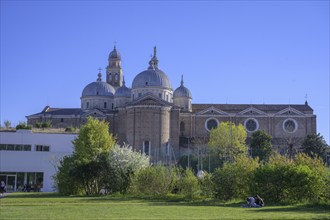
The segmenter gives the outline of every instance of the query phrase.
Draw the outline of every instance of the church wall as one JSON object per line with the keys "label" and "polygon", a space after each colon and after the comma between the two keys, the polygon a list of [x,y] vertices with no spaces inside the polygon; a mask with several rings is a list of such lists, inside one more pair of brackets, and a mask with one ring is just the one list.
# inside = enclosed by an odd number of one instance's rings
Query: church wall
{"label": "church wall", "polygon": [[180,117],[180,113],[178,109],[172,109],[170,114],[170,138],[171,146],[173,149],[175,153],[176,160],[178,160],[180,156],[179,138],[180,132],[180,121],[181,121]]}
{"label": "church wall", "polygon": [[[283,138],[292,136],[299,138],[303,138],[307,135],[306,128],[306,119],[303,117],[275,117],[274,120],[274,136],[278,138],[285,137]],[[284,122],[289,119],[293,119],[297,123],[297,127],[296,131],[292,132],[291,133],[284,130]]]}
{"label": "church wall", "polygon": [[126,132],[128,128],[127,125],[127,111],[124,109],[120,108],[118,111],[118,113],[114,121],[115,127],[116,127],[115,131],[115,135],[116,133],[118,143],[121,145],[125,142],[127,145],[128,143]]}
{"label": "church wall", "polygon": [[133,107],[127,109],[127,139],[130,145],[132,145],[136,150],[143,151],[143,147],[144,141],[150,141],[151,146],[150,153],[153,161],[158,161],[163,155],[166,144],[170,138],[169,130],[170,132],[170,109],[164,107],[160,108],[159,106],[144,106],[142,107]]}
{"label": "church wall", "polygon": [[108,123],[109,121],[109,132],[113,133],[111,134],[116,134],[116,129],[115,116],[116,118],[115,114],[107,114],[106,117],[105,121],[106,120]]}

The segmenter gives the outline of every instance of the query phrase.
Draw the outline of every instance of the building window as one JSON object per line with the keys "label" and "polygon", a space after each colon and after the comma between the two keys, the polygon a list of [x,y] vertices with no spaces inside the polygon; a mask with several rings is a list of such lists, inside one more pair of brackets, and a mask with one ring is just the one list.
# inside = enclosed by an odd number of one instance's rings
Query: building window
{"label": "building window", "polygon": [[31,145],[24,145],[23,150],[26,151],[31,151]]}
{"label": "building window", "polygon": [[182,137],[185,130],[185,124],[182,120],[180,123],[180,131]]}
{"label": "building window", "polygon": [[245,129],[249,132],[253,132],[257,130],[258,130],[259,126],[258,121],[256,119],[252,118],[248,119],[244,122]]}
{"label": "building window", "polygon": [[138,97],[141,97],[142,95],[142,93],[138,93]]}
{"label": "building window", "polygon": [[112,74],[110,72],[109,77],[109,81],[112,81]]}
{"label": "building window", "polygon": [[62,122],[64,122],[64,119],[62,118],[59,120]]}
{"label": "building window", "polygon": [[41,151],[48,152],[49,150],[49,146],[41,145],[36,145],[35,148],[36,151]]}
{"label": "building window", "polygon": [[115,81],[118,82],[118,74],[115,74]]}
{"label": "building window", "polygon": [[205,128],[209,131],[210,131],[218,126],[219,123],[217,119],[213,118],[209,118],[211,119],[206,120],[205,124]]}
{"label": "building window", "polygon": [[297,122],[293,119],[286,119],[283,123],[283,127],[284,131],[288,133],[292,133],[296,132],[296,131],[298,127]]}
{"label": "building window", "polygon": [[111,107],[112,107],[113,110],[114,108],[114,104],[113,102]]}
{"label": "building window", "polygon": [[26,145],[16,144],[18,145],[10,144],[0,144],[0,151],[31,151],[31,145]]}
{"label": "building window", "polygon": [[86,103],[86,107],[88,110],[89,106],[89,102]]}
{"label": "building window", "polygon": [[166,149],[165,150],[166,156],[169,156],[170,154],[170,145],[168,141],[166,144]]}
{"label": "building window", "polygon": [[15,151],[22,151],[23,149],[23,145],[15,145]]}
{"label": "building window", "polygon": [[159,95],[159,98],[163,98],[162,97],[161,93],[157,94]]}
{"label": "building window", "polygon": [[104,109],[108,108],[107,107],[107,103],[105,101],[104,103]]}
{"label": "building window", "polygon": [[150,155],[150,141],[144,141],[143,144],[143,153],[147,154],[145,155]]}
{"label": "building window", "polygon": [[7,146],[7,150],[10,151],[14,151],[15,149],[15,145],[11,144],[8,144]]}

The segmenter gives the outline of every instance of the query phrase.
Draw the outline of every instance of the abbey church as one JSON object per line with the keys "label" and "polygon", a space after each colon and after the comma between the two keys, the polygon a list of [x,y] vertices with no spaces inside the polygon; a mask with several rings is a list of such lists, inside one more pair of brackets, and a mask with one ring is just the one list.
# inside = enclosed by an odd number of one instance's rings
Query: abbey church
{"label": "abbey church", "polygon": [[116,136],[120,144],[125,143],[130,145],[134,148],[151,156],[152,161],[177,160],[181,156],[187,154],[190,145],[197,140],[207,140],[210,130],[223,121],[227,121],[244,125],[249,138],[253,132],[259,130],[264,130],[273,137],[274,146],[282,147],[290,141],[303,139],[307,134],[316,133],[316,117],[313,113],[313,109],[308,105],[307,101],[303,104],[283,104],[279,105],[265,104],[192,104],[193,95],[185,85],[182,77],[181,84],[178,88],[172,88],[171,82],[167,75],[160,69],[155,47],[153,56],[149,62],[147,69],[136,75],[130,88],[125,83],[121,62],[121,56],[116,47],[110,52],[106,69],[105,81],[103,81],[101,71],[95,81],[85,86],[81,92],[81,108],[55,108],[47,106],[39,113],[27,116],[28,124],[34,125],[38,122],[51,121],[53,127],[63,128],[70,127],[79,127],[86,122],[89,116],[107,121],[110,125],[110,132]]}

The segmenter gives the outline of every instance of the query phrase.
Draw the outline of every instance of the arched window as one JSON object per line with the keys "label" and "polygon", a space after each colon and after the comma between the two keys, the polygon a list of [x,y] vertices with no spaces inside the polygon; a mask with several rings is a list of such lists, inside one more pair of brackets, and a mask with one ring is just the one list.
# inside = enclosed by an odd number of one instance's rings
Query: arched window
{"label": "arched window", "polygon": [[115,74],[115,80],[117,83],[118,79],[118,74]]}
{"label": "arched window", "polygon": [[180,131],[182,137],[185,130],[185,124],[182,120],[180,123]]}
{"label": "arched window", "polygon": [[109,77],[109,81],[112,81],[112,74],[110,72]]}
{"label": "arched window", "polygon": [[150,155],[150,149],[151,145],[150,147],[150,141],[144,141],[143,144],[143,151],[146,155]]}
{"label": "arched window", "polygon": [[184,132],[185,130],[185,124],[182,120],[180,123],[180,132]]}

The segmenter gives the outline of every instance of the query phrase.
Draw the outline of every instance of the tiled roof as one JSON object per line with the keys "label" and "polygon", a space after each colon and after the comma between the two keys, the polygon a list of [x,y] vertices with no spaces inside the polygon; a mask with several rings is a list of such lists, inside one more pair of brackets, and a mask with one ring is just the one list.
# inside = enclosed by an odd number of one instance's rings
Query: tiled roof
{"label": "tiled roof", "polygon": [[304,104],[302,105],[298,105],[278,104],[192,104],[192,111],[196,113],[197,112],[204,110],[213,106],[213,107],[226,112],[229,113],[237,113],[249,108],[252,107],[264,112],[269,113],[275,113],[285,109],[289,107],[293,108],[304,113],[313,113],[313,109],[308,105]]}
{"label": "tiled roof", "polygon": [[48,106],[47,106],[39,113],[33,114],[26,117],[30,117],[44,115],[80,115],[84,112],[80,109],[82,108],[52,108]]}

